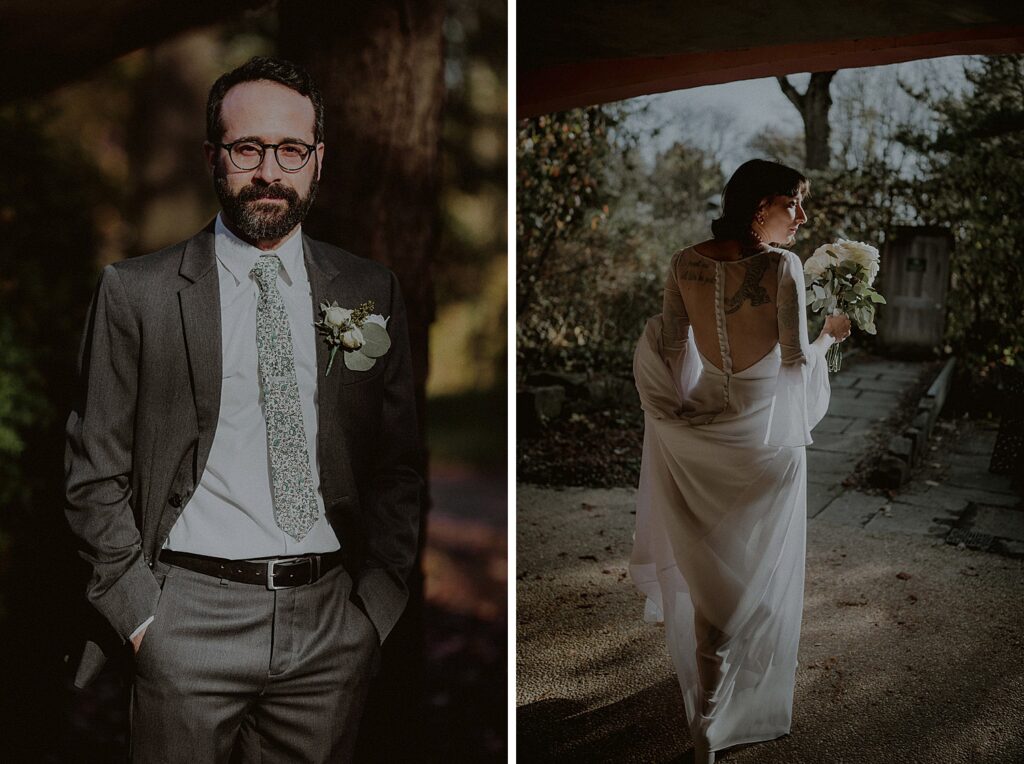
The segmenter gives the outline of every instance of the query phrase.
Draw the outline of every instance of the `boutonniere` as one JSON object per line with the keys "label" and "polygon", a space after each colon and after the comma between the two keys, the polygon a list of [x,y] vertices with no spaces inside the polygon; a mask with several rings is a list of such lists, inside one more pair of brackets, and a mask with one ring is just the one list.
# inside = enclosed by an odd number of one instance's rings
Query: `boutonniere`
{"label": "boutonniere", "polygon": [[336,302],[320,304],[321,319],[313,324],[323,336],[330,350],[329,362],[325,375],[329,375],[338,348],[343,348],[345,365],[353,371],[365,371],[372,368],[377,359],[386,353],[390,347],[390,339],[386,329],[387,319],[373,312],[375,303],[371,300],[363,303],[354,309],[341,308]]}

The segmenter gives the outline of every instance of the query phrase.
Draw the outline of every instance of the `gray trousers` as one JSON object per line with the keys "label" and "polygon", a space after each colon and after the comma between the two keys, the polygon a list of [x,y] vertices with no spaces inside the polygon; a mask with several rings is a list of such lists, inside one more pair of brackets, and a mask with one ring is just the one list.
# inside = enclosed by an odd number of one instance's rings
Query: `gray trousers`
{"label": "gray trousers", "polygon": [[162,589],[155,618],[147,630],[135,660],[131,724],[132,762],[205,764],[232,759],[267,764],[278,762],[346,762],[352,759],[356,734],[370,680],[379,666],[380,654],[376,631],[367,617],[348,600],[353,581],[340,565],[313,584],[274,591],[258,585],[237,583],[158,562],[154,569]]}

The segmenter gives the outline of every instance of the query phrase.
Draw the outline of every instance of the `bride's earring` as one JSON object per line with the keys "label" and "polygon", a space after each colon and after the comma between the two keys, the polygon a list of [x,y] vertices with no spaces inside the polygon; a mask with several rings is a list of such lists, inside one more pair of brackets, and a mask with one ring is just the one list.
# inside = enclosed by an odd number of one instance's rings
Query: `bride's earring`
{"label": "bride's earring", "polygon": [[[765,220],[763,213],[758,213],[754,218],[755,225],[751,225],[751,232],[755,240],[762,243],[767,242],[767,237],[762,233]],[[761,230],[758,230],[759,226]]]}

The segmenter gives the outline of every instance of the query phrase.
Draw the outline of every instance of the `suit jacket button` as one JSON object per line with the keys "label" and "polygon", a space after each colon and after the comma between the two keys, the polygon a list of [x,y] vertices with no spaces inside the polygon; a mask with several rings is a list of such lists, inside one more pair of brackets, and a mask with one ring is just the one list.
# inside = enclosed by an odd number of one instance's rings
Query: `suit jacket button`
{"label": "suit jacket button", "polygon": [[169,504],[174,507],[177,508],[181,506],[182,500],[181,496],[176,493],[170,496],[169,500]]}

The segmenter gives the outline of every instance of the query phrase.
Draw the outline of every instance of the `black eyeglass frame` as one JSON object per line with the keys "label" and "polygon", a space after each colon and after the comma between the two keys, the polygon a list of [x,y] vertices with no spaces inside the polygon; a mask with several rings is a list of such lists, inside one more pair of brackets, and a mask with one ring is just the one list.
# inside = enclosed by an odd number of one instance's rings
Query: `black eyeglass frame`
{"label": "black eyeglass frame", "polygon": [[[282,171],[289,173],[296,173],[302,171],[308,164],[310,157],[316,153],[316,146],[293,140],[275,144],[266,144],[249,139],[241,139],[227,144],[221,142],[215,145],[226,150],[230,160],[237,169],[244,171],[251,171],[257,169],[264,161],[267,149],[273,149],[275,160]],[[278,154],[278,148],[283,145],[301,145],[309,151],[301,166],[294,169],[287,168],[282,164]],[[238,164],[233,156],[232,149],[238,144],[250,144],[260,147],[260,159],[253,167],[243,167]]]}

